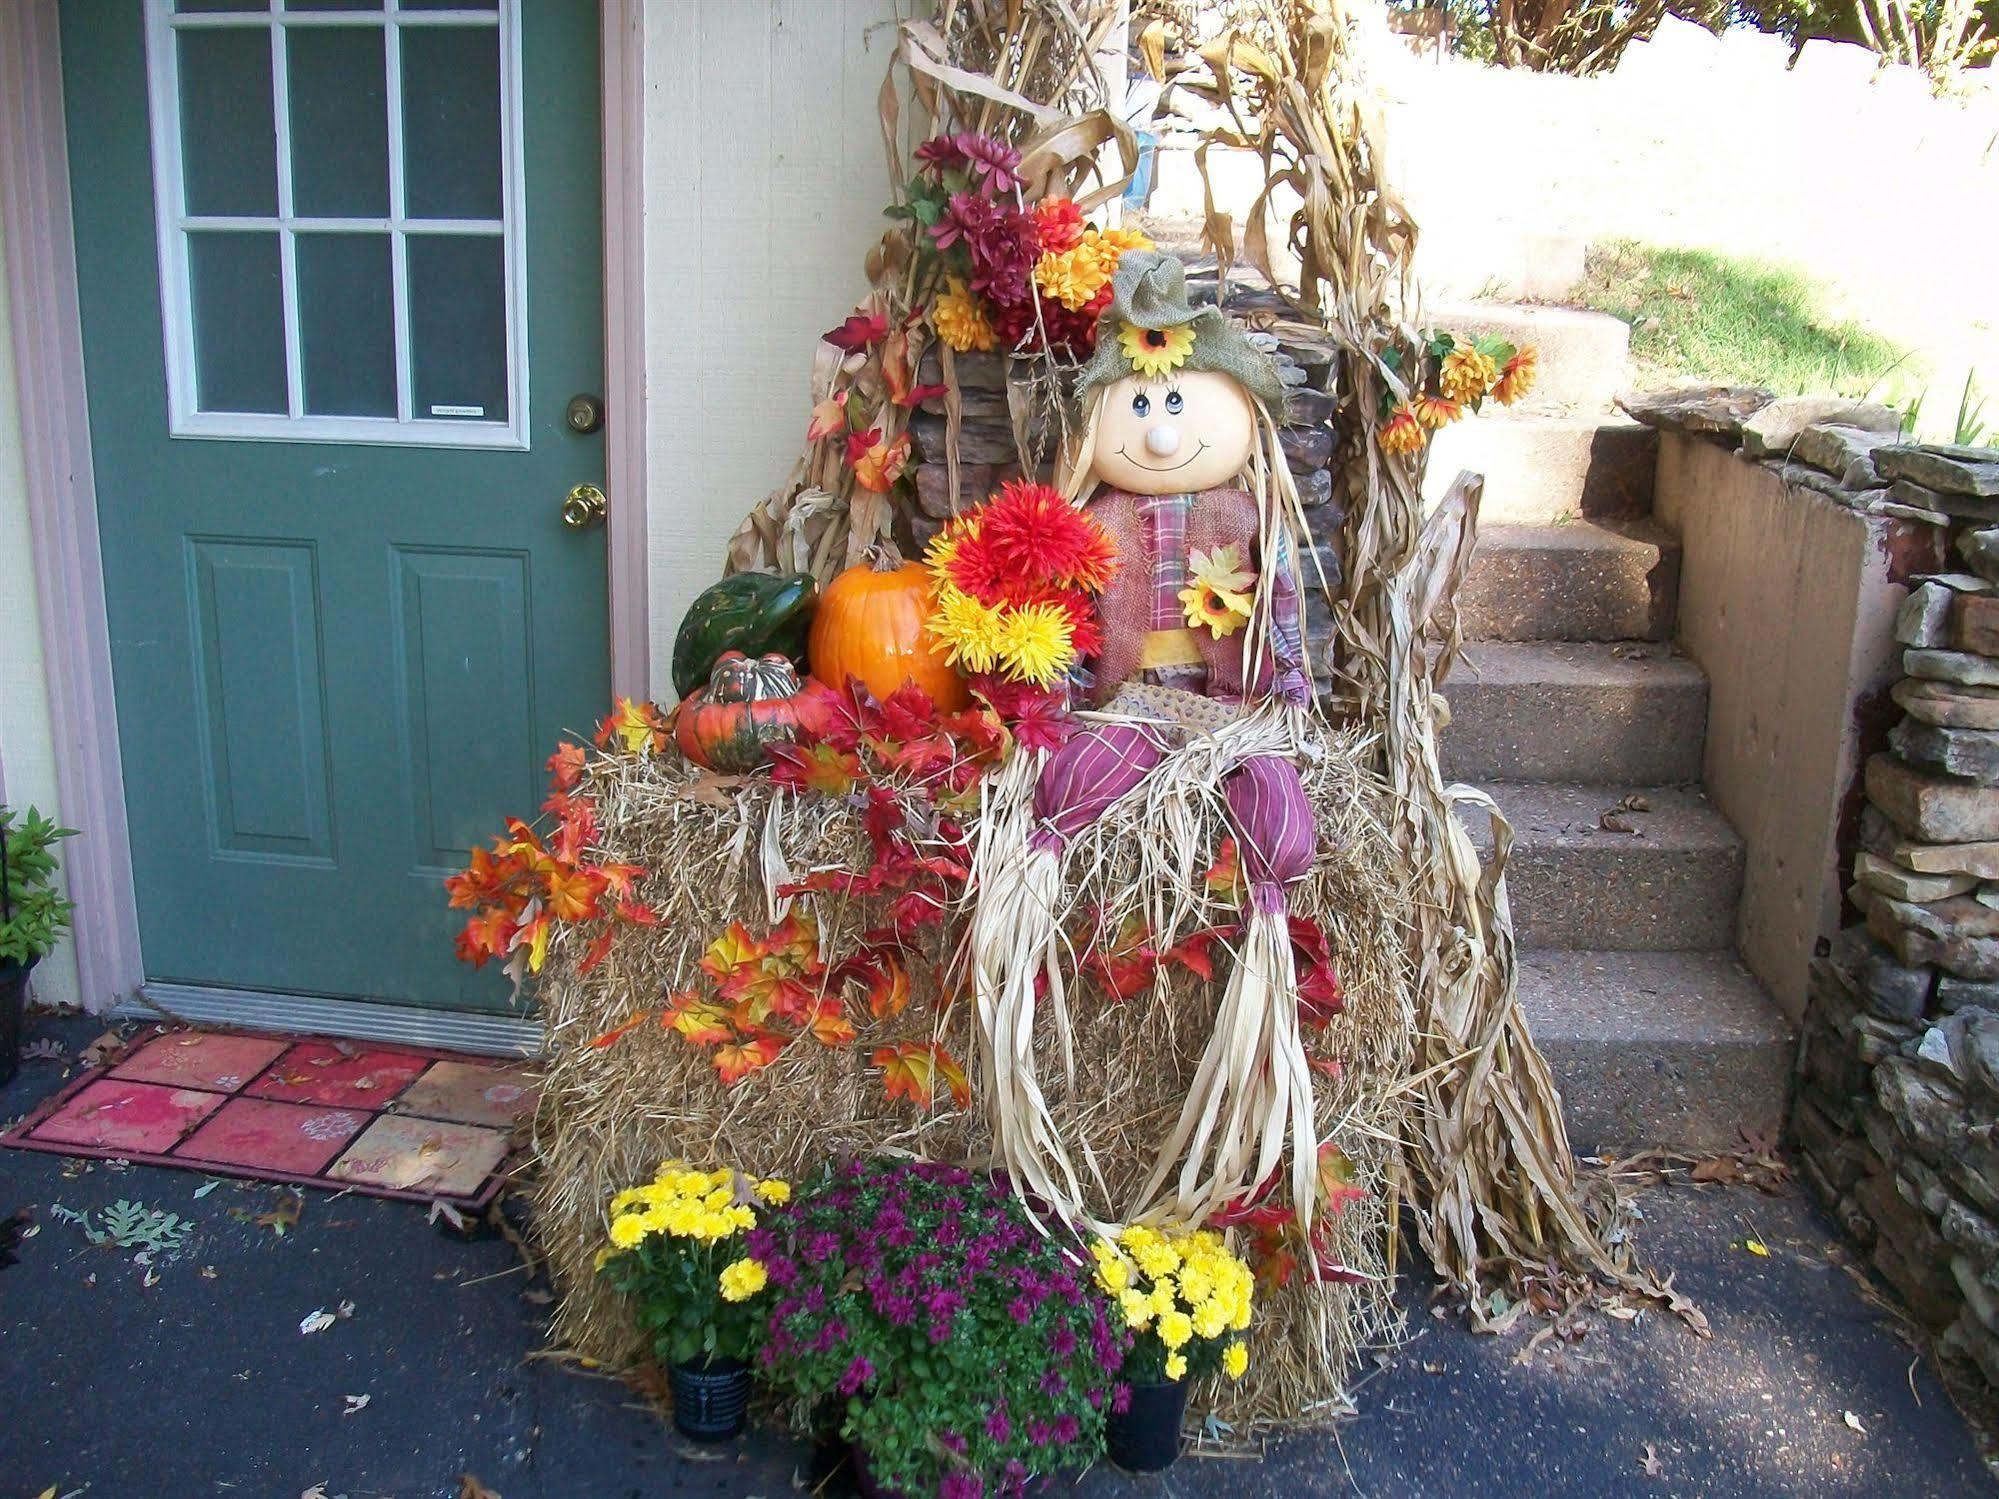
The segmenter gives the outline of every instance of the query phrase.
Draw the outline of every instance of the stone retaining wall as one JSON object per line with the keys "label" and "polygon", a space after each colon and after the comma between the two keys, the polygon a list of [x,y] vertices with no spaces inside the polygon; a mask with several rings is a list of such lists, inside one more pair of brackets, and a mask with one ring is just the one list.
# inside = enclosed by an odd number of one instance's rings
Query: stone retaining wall
{"label": "stone retaining wall", "polygon": [[1947,1352],[1972,1362],[1999,1385],[1999,981],[1999,450],[1902,443],[1889,412],[1849,403],[1771,400],[1758,391],[1709,392],[1631,402],[1640,418],[1740,442],[1740,454],[1851,508],[1910,521],[1911,588],[1894,621],[1902,674],[1892,685],[1885,743],[1868,758],[1850,857],[1852,922],[1811,966],[1797,1065],[1791,1129],[1805,1177]]}

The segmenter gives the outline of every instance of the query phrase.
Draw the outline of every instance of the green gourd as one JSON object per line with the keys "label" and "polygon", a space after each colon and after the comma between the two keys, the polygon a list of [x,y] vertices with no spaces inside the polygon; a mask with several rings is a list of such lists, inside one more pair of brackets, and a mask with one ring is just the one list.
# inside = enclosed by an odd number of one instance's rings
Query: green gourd
{"label": "green gourd", "polygon": [[808,573],[778,574],[750,572],[732,575],[706,589],[687,610],[678,629],[672,659],[672,679],[676,692],[684,697],[707,683],[715,662],[727,651],[739,651],[752,659],[775,653],[803,663],[812,608],[816,600],[814,579]]}

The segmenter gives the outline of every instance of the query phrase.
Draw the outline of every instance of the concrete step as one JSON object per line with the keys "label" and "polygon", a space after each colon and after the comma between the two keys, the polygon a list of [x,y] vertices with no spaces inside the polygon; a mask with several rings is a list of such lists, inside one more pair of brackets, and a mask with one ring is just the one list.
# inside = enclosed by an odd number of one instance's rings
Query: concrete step
{"label": "concrete step", "polygon": [[1637,518],[1651,512],[1657,445],[1657,432],[1621,416],[1506,415],[1503,408],[1488,407],[1488,415],[1465,418],[1434,435],[1424,483],[1425,501],[1436,503],[1462,469],[1485,475],[1480,520],[1487,525],[1540,525],[1577,518]]}
{"label": "concrete step", "polygon": [[1486,788],[1513,825],[1514,839],[1506,873],[1517,942],[1522,949],[1668,950],[1732,947],[1743,872],[1743,845],[1733,829],[1697,789],[1559,784],[1490,784]]}
{"label": "concrete step", "polygon": [[1666,1146],[1698,1151],[1727,1149],[1742,1129],[1776,1131],[1783,1117],[1793,1054],[1791,1030],[1783,1016],[1731,952],[1549,951],[1520,955],[1518,992],[1530,1026],[1560,1088],[1572,1143],[1584,1152]]}
{"label": "concrete step", "polygon": [[1426,303],[1423,316],[1431,326],[1468,337],[1494,335],[1519,346],[1533,345],[1539,352],[1538,375],[1531,399],[1580,411],[1605,412],[1629,384],[1629,324],[1606,314],[1563,307],[1510,303],[1453,301]]}
{"label": "concrete step", "polygon": [[1467,644],[1461,662],[1443,688],[1453,719],[1441,736],[1442,767],[1449,778],[1475,782],[1565,782],[1604,785],[1662,785],[1699,780],[1706,721],[1707,683],[1701,668],[1666,645],[1540,642]]}
{"label": "concrete step", "polygon": [[1474,559],[1457,597],[1467,639],[1505,641],[1663,641],[1670,636],[1675,619],[1681,552],[1677,539],[1649,520],[1602,522],[1578,520],[1558,525],[1482,525]]}

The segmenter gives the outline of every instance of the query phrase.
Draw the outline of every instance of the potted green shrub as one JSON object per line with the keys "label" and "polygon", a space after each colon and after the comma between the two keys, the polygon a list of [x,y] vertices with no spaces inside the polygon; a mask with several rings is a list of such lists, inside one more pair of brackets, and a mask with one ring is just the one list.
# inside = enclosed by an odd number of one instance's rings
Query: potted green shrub
{"label": "potted green shrub", "polygon": [[1108,1301],[1093,1291],[1088,1260],[1035,1229],[1007,1184],[954,1167],[905,1159],[875,1159],[821,1168],[746,1246],[765,1263],[775,1296],[759,1360],[764,1378],[796,1401],[800,1415],[831,1424],[849,1445],[862,1494],[967,1499],[1018,1492],[1032,1480],[1087,1466],[1103,1452],[1103,1422],[1114,1400],[1125,1344]]}
{"label": "potted green shrub", "polygon": [[606,1245],[598,1255],[597,1270],[631,1301],[638,1323],[659,1362],[666,1366],[676,1428],[698,1442],[728,1440],[743,1428],[750,1390],[749,1360],[764,1327],[765,1265],[745,1251],[746,1236],[756,1227],[759,1211],[790,1196],[788,1184],[776,1179],[757,1181],[732,1170],[700,1171],[669,1160],[652,1181],[623,1190],[612,1199]]}
{"label": "potted green shrub", "polygon": [[54,946],[68,926],[73,905],[59,894],[55,881],[57,863],[52,847],[61,839],[76,835],[74,830],[58,827],[31,805],[23,815],[0,806],[0,1085],[11,1080],[17,1071],[25,989],[30,972]]}
{"label": "potted green shrub", "polygon": [[1155,1472],[1167,1467],[1178,1457],[1189,1381],[1221,1372],[1239,1379],[1247,1369],[1247,1347],[1242,1335],[1251,1322],[1254,1274],[1214,1230],[1158,1229],[1135,1224],[1122,1230],[1116,1239],[1097,1237],[1090,1245],[1098,1288],[1116,1300],[1119,1318],[1134,1340],[1125,1368],[1129,1394],[1121,1394],[1105,1433],[1110,1460],[1129,1472]]}

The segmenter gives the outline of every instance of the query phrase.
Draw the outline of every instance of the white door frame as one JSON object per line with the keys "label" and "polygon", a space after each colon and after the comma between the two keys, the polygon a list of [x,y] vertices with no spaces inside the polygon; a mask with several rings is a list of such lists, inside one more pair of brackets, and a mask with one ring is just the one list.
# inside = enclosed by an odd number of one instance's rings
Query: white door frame
{"label": "white door frame", "polygon": [[[144,974],[120,756],[91,452],[70,200],[57,0],[5,0],[0,5],[0,215],[10,296],[34,567],[62,817],[83,833],[64,848],[83,1003],[93,1013],[138,1002]],[[610,674],[614,693],[641,698],[649,694],[643,385],[643,0],[600,0],[603,144],[605,419]],[[407,1007],[159,986],[154,998],[190,1018],[414,1040],[448,1031],[447,1044],[504,1051],[534,1046],[539,1026],[511,1017],[471,1016]]]}

